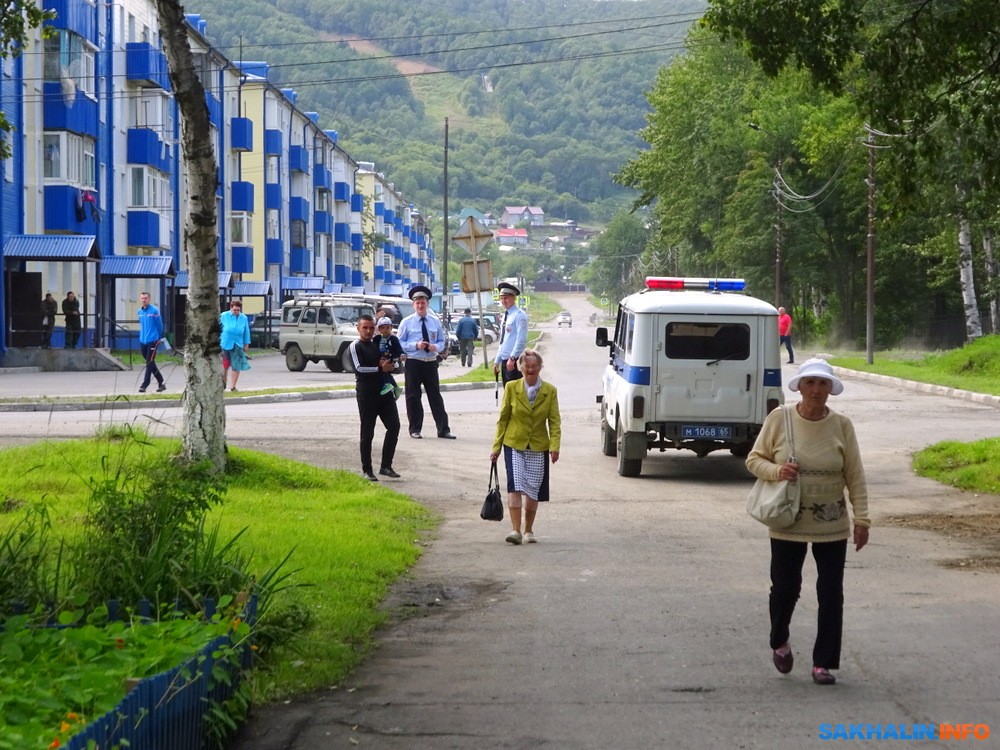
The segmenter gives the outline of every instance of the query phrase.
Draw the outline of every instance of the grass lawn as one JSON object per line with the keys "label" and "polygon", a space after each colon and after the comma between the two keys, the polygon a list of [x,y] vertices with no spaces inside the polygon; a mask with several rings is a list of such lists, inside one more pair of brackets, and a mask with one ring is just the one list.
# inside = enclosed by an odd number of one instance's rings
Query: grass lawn
{"label": "grass lawn", "polygon": [[[438,520],[423,507],[390,490],[343,471],[329,471],[261,453],[230,447],[229,487],[223,505],[212,512],[226,540],[246,528],[239,546],[251,554],[261,572],[277,564],[294,548],[288,568],[297,571],[292,580],[302,586],[280,594],[272,613],[284,622],[310,622],[301,637],[288,646],[277,646],[253,679],[254,698],[259,701],[270,701],[338,683],[363,657],[371,644],[371,635],[384,618],[378,607],[391,583],[413,565],[421,554],[420,540],[431,532]],[[0,452],[0,532],[15,522],[24,503],[47,502],[56,535],[81,536],[82,522],[89,500],[89,481],[103,478],[102,464],[110,470],[163,459],[179,450],[179,442],[160,438],[141,442],[96,438],[61,442],[44,442]]]}

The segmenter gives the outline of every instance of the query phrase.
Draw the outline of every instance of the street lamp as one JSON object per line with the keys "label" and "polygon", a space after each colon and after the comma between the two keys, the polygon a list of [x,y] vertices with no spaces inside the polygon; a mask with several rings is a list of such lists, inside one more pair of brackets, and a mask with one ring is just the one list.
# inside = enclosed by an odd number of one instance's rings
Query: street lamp
{"label": "street lamp", "polygon": [[[775,163],[775,175],[773,195],[776,202],[776,222],[775,227],[776,235],[775,258],[775,276],[774,303],[775,307],[782,306],[782,204],[780,196],[780,186],[782,179],[782,161],[780,151]],[[762,132],[778,142],[778,137],[763,128],[759,124],[751,122],[747,126],[756,131]]]}

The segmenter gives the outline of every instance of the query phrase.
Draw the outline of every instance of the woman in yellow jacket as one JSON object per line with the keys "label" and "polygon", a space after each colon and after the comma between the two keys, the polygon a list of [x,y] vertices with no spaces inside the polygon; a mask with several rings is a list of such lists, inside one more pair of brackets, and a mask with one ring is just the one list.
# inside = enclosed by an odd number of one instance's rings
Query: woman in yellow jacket
{"label": "woman in yellow jacket", "polygon": [[[526,349],[518,359],[518,368],[523,374],[523,378],[506,383],[490,461],[496,462],[503,446],[507,479],[509,516],[512,523],[512,531],[506,537],[507,542],[516,545],[536,542],[533,525],[539,502],[549,500],[549,458],[553,464],[558,461],[561,435],[561,424],[556,387],[540,379],[543,360],[536,350]],[[522,509],[522,496],[524,505],[524,533],[521,532]]]}

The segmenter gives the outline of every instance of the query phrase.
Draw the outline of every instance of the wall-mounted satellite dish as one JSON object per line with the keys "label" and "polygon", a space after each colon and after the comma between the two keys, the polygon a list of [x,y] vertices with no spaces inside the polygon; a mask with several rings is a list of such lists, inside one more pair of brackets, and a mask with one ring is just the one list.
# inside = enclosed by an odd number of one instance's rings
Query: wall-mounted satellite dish
{"label": "wall-mounted satellite dish", "polygon": [[66,107],[70,108],[75,104],[77,92],[77,85],[76,80],[71,74],[69,68],[65,67],[61,67],[60,81],[62,94]]}

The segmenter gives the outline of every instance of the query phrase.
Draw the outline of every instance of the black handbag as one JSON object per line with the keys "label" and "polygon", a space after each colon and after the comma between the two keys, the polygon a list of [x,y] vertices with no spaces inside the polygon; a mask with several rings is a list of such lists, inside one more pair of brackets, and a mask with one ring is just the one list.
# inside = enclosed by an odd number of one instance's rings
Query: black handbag
{"label": "black handbag", "polygon": [[493,460],[491,467],[489,488],[482,507],[480,515],[483,520],[496,521],[502,521],[504,517],[504,509],[498,476],[497,463]]}

